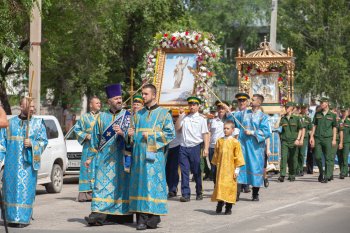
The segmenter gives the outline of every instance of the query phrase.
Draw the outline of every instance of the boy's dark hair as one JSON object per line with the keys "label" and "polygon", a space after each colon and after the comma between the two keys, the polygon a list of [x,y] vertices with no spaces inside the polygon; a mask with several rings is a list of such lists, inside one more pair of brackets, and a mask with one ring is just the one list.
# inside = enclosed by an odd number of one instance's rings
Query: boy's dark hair
{"label": "boy's dark hair", "polygon": [[233,129],[235,128],[235,124],[232,120],[228,120],[224,122],[224,125],[231,125]]}

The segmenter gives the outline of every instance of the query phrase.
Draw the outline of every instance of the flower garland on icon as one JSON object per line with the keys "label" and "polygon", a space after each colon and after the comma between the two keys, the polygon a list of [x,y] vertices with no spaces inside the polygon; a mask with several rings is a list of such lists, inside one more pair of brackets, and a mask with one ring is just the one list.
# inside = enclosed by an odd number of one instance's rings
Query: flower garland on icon
{"label": "flower garland on icon", "polygon": [[243,68],[242,72],[241,83],[242,89],[246,91],[250,89],[251,85],[251,82],[250,77],[257,75],[260,75],[267,72],[278,72],[279,74],[277,82],[279,89],[280,97],[280,101],[281,105],[284,105],[288,100],[288,83],[287,78],[286,69],[284,65],[271,65],[267,70],[263,71],[257,66],[255,65],[244,65]]}
{"label": "flower garland on icon", "polygon": [[[158,49],[171,49],[184,48],[195,49],[197,52],[197,60],[198,74],[201,80],[195,79],[194,89],[195,88],[194,94],[203,100],[203,105],[205,109],[208,109],[209,90],[207,90],[207,86],[212,87],[216,79],[216,74],[213,72],[215,63],[219,62],[220,56],[220,47],[216,43],[212,34],[203,32],[191,31],[184,31],[182,32],[176,32],[172,33],[168,32],[157,33],[155,37],[153,49],[147,54],[146,61],[146,69],[142,77],[143,82],[147,81],[154,77],[158,66],[157,53]],[[203,84],[204,81],[207,84]]]}

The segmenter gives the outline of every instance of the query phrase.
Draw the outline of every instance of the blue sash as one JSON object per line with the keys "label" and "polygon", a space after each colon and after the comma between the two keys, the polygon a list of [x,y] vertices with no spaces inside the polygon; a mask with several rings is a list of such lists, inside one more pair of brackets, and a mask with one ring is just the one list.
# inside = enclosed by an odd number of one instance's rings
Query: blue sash
{"label": "blue sash", "polygon": [[113,125],[119,125],[122,131],[126,132],[130,124],[130,119],[131,115],[128,111],[122,110],[122,111],[116,118],[114,122],[112,122],[102,134],[100,140],[99,151],[101,151],[107,143],[111,140],[116,136],[116,132],[113,129]]}

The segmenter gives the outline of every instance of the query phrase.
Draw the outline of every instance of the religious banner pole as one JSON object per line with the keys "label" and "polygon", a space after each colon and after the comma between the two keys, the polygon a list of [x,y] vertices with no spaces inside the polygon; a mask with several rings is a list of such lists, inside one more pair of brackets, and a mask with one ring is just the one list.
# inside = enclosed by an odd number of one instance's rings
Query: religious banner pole
{"label": "religious banner pole", "polygon": [[[223,103],[220,99],[208,85],[200,78],[198,72],[194,69],[192,67],[188,66],[189,71],[203,83],[207,88],[216,98],[220,103],[225,105],[227,105]],[[246,130],[245,128],[237,118],[230,112],[229,112],[230,114],[238,123],[244,130]]]}
{"label": "religious banner pole", "polygon": [[29,125],[30,117],[30,108],[32,100],[32,90],[34,78],[34,69],[32,72],[32,75],[29,81],[29,88],[28,92],[29,90],[28,96],[30,97],[27,97],[28,101],[27,112],[28,110],[27,115],[27,120],[26,135],[26,139],[30,138],[29,137],[30,123]]}
{"label": "religious banner pole", "polygon": [[[130,112],[131,110],[131,116],[130,127],[133,128],[134,128],[133,119],[134,115],[133,106],[133,100],[132,96],[134,96],[134,89],[133,85],[134,77],[134,72],[133,68],[131,68],[130,81],[130,99],[131,107]],[[132,144],[133,142],[133,138],[132,136],[130,140],[131,142]]]}

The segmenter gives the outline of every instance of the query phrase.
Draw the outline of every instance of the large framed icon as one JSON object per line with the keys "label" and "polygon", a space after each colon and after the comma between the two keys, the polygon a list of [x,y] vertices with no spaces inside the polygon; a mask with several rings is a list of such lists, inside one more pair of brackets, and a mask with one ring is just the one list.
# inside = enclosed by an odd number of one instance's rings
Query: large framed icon
{"label": "large framed icon", "polygon": [[159,55],[158,74],[155,83],[158,91],[157,94],[157,101],[159,105],[164,106],[175,106],[179,107],[188,105],[186,99],[194,94],[195,78],[191,72],[189,71],[189,67],[197,70],[197,52],[194,50],[185,49],[181,48],[182,49],[161,50]]}
{"label": "large framed icon", "polygon": [[260,94],[265,97],[264,103],[278,103],[279,101],[279,92],[278,81],[279,73],[277,72],[264,72],[264,73],[253,75],[250,76],[251,82],[250,95],[256,94]]}

